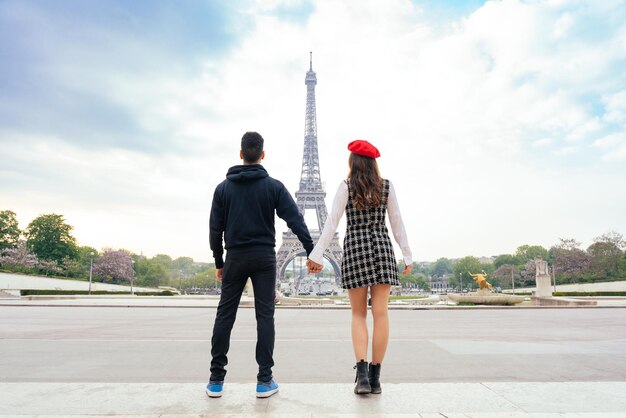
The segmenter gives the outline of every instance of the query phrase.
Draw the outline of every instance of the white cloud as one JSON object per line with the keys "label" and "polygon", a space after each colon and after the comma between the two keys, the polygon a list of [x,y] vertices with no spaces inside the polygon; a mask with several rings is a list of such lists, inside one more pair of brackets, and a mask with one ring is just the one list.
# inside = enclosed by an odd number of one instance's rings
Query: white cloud
{"label": "white cloud", "polygon": [[608,135],[595,141],[592,145],[604,151],[603,160],[612,161],[626,160],[626,132],[621,132]]}
{"label": "white cloud", "polygon": [[553,138],[545,137],[547,138],[543,138],[533,141],[532,145],[537,148],[542,147],[548,146],[554,142],[554,140]]}
{"label": "white cloud", "polygon": [[606,108],[606,112],[603,119],[609,123],[615,123],[619,124],[626,125],[626,90],[622,90],[614,94],[607,95],[604,99],[605,106]]}

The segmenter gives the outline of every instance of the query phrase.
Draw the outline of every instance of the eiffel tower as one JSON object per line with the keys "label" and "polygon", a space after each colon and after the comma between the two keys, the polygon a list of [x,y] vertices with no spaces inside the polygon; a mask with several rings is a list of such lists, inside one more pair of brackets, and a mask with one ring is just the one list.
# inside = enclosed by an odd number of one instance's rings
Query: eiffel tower
{"label": "eiffel tower", "polygon": [[[326,195],[321,182],[317,141],[317,131],[315,89],[317,82],[316,74],[312,68],[312,53],[310,53],[310,68],[306,74],[305,81],[307,88],[303,159],[299,189],[295,194],[297,203],[300,213],[304,215],[306,209],[315,209],[317,217],[317,229],[311,229],[312,225],[307,225],[315,244],[318,240],[327,218],[327,208],[324,200]],[[277,254],[277,280],[285,280],[285,268],[295,258],[301,256],[306,257],[306,252],[294,233],[290,230],[283,233],[281,246]],[[342,253],[337,234],[336,232],[324,256],[331,264],[335,273],[336,280],[339,284]],[[300,273],[296,281],[302,278]]]}

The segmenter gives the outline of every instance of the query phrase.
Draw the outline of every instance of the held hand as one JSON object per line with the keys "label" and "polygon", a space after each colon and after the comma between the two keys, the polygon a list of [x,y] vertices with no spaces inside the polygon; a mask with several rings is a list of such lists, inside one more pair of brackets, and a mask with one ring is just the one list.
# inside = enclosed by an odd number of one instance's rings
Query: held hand
{"label": "held hand", "polygon": [[222,281],[223,273],[223,268],[218,268],[220,269],[216,269],[216,277],[217,281],[221,282]]}
{"label": "held hand", "polygon": [[402,273],[404,275],[405,275],[409,274],[412,270],[412,264],[408,265],[405,265],[405,267]]}
{"label": "held hand", "polygon": [[306,266],[307,264],[308,273],[319,273],[322,271],[323,267],[323,265],[317,263],[309,259],[307,259]]}

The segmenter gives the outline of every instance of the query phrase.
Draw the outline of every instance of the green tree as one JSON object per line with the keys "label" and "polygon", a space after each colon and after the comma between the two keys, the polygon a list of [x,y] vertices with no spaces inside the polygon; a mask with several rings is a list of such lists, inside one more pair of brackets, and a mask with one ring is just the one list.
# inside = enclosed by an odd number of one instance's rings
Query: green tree
{"label": "green tree", "polygon": [[173,267],[173,262],[172,258],[168,255],[164,254],[158,254],[151,258],[152,261],[156,263],[161,264],[167,268],[168,269],[172,269]]}
{"label": "green tree", "polygon": [[95,262],[99,254],[95,248],[88,246],[81,246],[77,248],[77,258],[73,260],[65,260],[65,276],[86,279],[89,277],[89,271],[91,266],[92,258]]}
{"label": "green tree", "polygon": [[478,258],[471,256],[466,256],[458,261],[454,266],[454,274],[450,280],[450,284],[456,287],[460,285],[459,280],[462,277],[463,287],[476,287],[471,284],[475,282],[469,273],[481,273],[485,266],[480,261]]}
{"label": "green tree", "polygon": [[189,257],[178,257],[172,261],[172,265],[174,269],[185,272],[186,273],[191,273],[193,270],[194,265],[194,261],[193,258]]}
{"label": "green tree", "polygon": [[171,265],[170,276],[170,286],[178,288],[184,287],[183,282],[194,276],[197,273],[202,270],[197,268],[196,264],[192,257],[178,257],[172,261]]}
{"label": "green tree", "polygon": [[430,291],[430,286],[427,278],[423,274],[419,273],[412,272],[406,275],[400,274],[399,277],[402,287],[407,288],[418,288],[423,290]]}
{"label": "green tree", "polygon": [[170,271],[163,262],[163,257],[149,259],[141,256],[134,256],[135,264],[134,262],[134,267],[137,279],[135,284],[142,286],[154,287],[167,284],[170,277]]}
{"label": "green tree", "polygon": [[8,210],[0,211],[0,250],[7,248],[17,248],[18,242],[21,234],[15,212]]}
{"label": "green tree", "polygon": [[431,276],[437,277],[441,277],[445,275],[445,274],[449,274],[453,272],[453,268],[451,260],[444,257],[438,259],[435,263],[430,266],[430,272]]}
{"label": "green tree", "polygon": [[494,261],[494,265],[496,269],[497,269],[504,265],[510,265],[517,266],[523,264],[519,258],[517,256],[509,254],[504,254],[497,256],[495,260]]}
{"label": "green tree", "polygon": [[624,254],[623,250],[626,244],[622,235],[615,232],[610,232],[594,238],[594,243],[588,247],[587,252],[591,257],[589,269],[592,275],[599,278],[616,278],[620,276],[620,261]]}
{"label": "green tree", "polygon": [[535,258],[539,258],[547,261],[549,255],[548,250],[543,247],[539,245],[523,245],[518,247],[515,255],[520,262],[515,265],[521,264],[525,264],[530,260],[534,260]]}
{"label": "green tree", "polygon": [[214,267],[209,267],[203,271],[196,273],[194,276],[184,280],[182,284],[182,290],[185,292],[189,292],[193,288],[198,288],[202,289],[211,288],[215,288],[220,286],[216,279]]}
{"label": "green tree", "polygon": [[75,238],[71,234],[73,227],[65,223],[63,215],[51,214],[45,214],[38,217],[29,224],[25,232],[28,248],[41,260],[54,261],[61,266],[67,259],[72,260],[77,257],[78,252]]}

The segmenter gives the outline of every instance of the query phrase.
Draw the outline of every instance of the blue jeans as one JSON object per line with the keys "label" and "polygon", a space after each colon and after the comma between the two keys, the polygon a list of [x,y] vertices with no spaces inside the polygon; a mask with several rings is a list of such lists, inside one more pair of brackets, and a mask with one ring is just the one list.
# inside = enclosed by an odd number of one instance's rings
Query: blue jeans
{"label": "blue jeans", "polygon": [[258,381],[266,382],[272,379],[273,355],[275,337],[274,318],[274,308],[276,273],[276,255],[272,252],[228,252],[224,265],[220,301],[218,306],[213,330],[211,355],[212,355],[210,381],[223,381],[226,374],[225,367],[228,363],[227,355],[230,345],[230,339],[232,328],[234,324],[240,299],[248,278],[251,278],[254,293],[257,328],[256,360],[259,367],[257,377]]}

